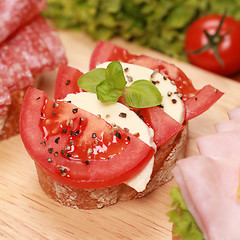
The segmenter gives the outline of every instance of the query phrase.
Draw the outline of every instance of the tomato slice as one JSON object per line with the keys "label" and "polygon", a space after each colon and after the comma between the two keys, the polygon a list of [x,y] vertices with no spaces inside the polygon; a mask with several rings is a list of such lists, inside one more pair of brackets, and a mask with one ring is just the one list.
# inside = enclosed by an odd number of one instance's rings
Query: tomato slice
{"label": "tomato slice", "polygon": [[48,174],[58,181],[73,187],[82,188],[99,188],[117,185],[132,178],[145,167],[154,154],[155,150],[136,137],[118,127],[117,129],[102,119],[84,110],[78,108],[69,102],[49,100],[45,92],[33,88],[29,88],[26,93],[22,107],[20,119],[20,131],[23,142],[30,156],[48,172]]}
{"label": "tomato slice", "polygon": [[56,79],[55,87],[55,91],[54,98],[57,99],[62,99],[66,97],[69,93],[77,93],[83,91],[81,88],[79,88],[77,83],[80,76],[84,74],[77,69],[63,64],[61,64],[58,70],[58,73]]}
{"label": "tomato slice", "polygon": [[142,117],[145,123],[154,130],[154,141],[157,147],[161,147],[163,145],[167,142],[184,128],[184,126],[171,117],[166,113],[163,111],[158,107],[152,107],[150,108],[140,109],[136,111],[137,114],[141,117]]}
{"label": "tomato slice", "polygon": [[127,105],[125,101],[123,96],[119,98],[119,102],[120,102],[129,108],[137,114],[145,123],[148,127],[152,128],[154,132],[154,136],[153,140],[157,147],[158,148],[162,146],[167,143],[170,139],[180,132],[184,127],[185,126],[181,124],[174,119],[162,110],[160,107],[156,106],[157,107],[144,108],[138,109],[140,108],[134,108]]}
{"label": "tomato slice", "polygon": [[[177,67],[164,61],[147,56],[143,55],[135,55],[131,54],[125,49],[109,42],[99,41],[94,50],[91,57],[90,64],[90,69],[95,68],[97,64],[109,61],[120,61],[139,65],[144,66],[151,69],[158,69],[161,74],[165,74],[170,80],[174,81],[179,91],[182,95],[182,99],[184,103],[188,102],[185,106],[187,114],[185,114],[185,120],[191,119],[199,115],[205,111],[217,101],[223,94],[221,91],[212,91],[212,86],[208,85],[199,90],[195,89],[190,79]],[[194,103],[196,96],[198,100],[197,107],[193,104],[188,104],[190,103]],[[204,94],[206,92],[206,88],[209,94]],[[203,94],[200,93],[203,91]]]}
{"label": "tomato slice", "polygon": [[[185,103],[185,110],[186,108],[185,115],[185,119],[191,119],[197,116],[203,112],[208,109],[212,106],[212,102],[216,102],[223,94],[222,92],[210,85],[206,85],[200,90],[192,97],[188,99]],[[211,101],[208,101],[209,98],[211,98]],[[204,109],[202,106],[204,103]]]}

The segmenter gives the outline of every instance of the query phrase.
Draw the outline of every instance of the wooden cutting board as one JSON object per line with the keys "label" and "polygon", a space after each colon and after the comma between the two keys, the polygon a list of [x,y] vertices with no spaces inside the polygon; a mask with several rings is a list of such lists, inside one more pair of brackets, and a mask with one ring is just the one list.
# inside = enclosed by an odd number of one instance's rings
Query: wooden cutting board
{"label": "wooden cutting board", "polygon": [[[171,240],[171,226],[166,215],[171,201],[169,197],[170,188],[175,185],[174,179],[159,189],[141,199],[124,202],[119,203],[110,207],[98,210],[77,210],[62,206],[47,197],[39,186],[34,164],[23,146],[20,135],[4,141],[0,142],[0,239],[7,239],[11,240],[18,239],[24,240],[31,239],[48,239],[52,240],[61,239],[98,239],[111,240],[118,239]],[[199,88],[207,84],[211,84],[226,93],[212,108],[202,115],[190,121],[189,128],[190,131],[187,152],[187,156],[197,154],[195,139],[200,136],[214,133],[214,124],[220,121],[227,120],[227,110],[240,104],[240,84],[236,81],[221,77],[202,70],[185,63],[174,60],[159,53],[124,41],[119,39],[112,39],[113,42],[127,48],[130,52],[138,54],[145,54],[153,57],[160,58],[177,65],[191,78],[195,86]],[[70,66],[76,67],[83,71],[87,71],[91,53],[96,43],[84,34],[81,33],[61,32],[60,35],[65,46]],[[55,72],[49,73],[43,75],[42,81],[39,87],[47,92],[52,97],[53,95]]]}

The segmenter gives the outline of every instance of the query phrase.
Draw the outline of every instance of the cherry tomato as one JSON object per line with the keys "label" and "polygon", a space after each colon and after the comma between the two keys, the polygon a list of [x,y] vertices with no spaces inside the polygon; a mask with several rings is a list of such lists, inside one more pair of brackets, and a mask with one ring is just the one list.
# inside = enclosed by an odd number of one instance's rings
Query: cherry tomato
{"label": "cherry tomato", "polygon": [[223,15],[224,16],[213,14],[215,15],[207,15],[202,17],[198,19],[192,23],[187,31],[185,41],[185,49],[190,62],[204,69],[223,75],[228,76],[240,71],[240,23],[234,19],[230,17]]}

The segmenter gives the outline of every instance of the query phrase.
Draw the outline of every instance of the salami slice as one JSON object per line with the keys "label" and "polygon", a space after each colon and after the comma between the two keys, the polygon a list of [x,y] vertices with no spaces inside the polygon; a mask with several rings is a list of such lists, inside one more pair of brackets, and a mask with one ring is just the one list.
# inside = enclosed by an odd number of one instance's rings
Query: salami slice
{"label": "salami slice", "polygon": [[38,16],[33,19],[29,26],[33,28],[32,29],[38,33],[40,38],[44,41],[48,48],[48,49],[53,57],[54,61],[54,67],[58,67],[60,63],[67,64],[67,58],[66,60],[65,50],[63,46],[56,30],[49,26],[46,20],[42,17]]}
{"label": "salami slice", "polygon": [[0,49],[0,78],[2,79],[4,87],[6,87],[11,91],[21,89],[23,89],[29,86],[33,85],[34,81],[32,74],[27,65],[27,63],[23,56],[18,54],[12,50],[9,46],[5,45],[3,45]]}
{"label": "salami slice", "polygon": [[0,43],[2,42],[9,36],[14,32],[21,26],[25,24],[30,21],[33,17],[40,13],[42,10],[46,8],[47,4],[45,0],[1,0],[0,3],[0,27],[1,31],[0,38]]}
{"label": "salami slice", "polygon": [[53,68],[54,64],[54,61],[52,56],[46,45],[35,31],[30,26],[26,25],[26,26],[18,30],[7,42],[8,46],[9,46],[20,55],[22,55],[25,59],[27,63],[29,68],[33,74],[36,74],[42,72],[47,71]]}

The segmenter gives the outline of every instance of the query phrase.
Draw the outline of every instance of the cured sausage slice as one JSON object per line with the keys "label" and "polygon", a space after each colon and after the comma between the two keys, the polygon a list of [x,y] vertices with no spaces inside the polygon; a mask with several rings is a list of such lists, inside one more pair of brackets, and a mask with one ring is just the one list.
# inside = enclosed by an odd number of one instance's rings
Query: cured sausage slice
{"label": "cured sausage slice", "polygon": [[21,26],[25,24],[30,21],[33,17],[40,13],[40,12],[46,8],[47,4],[45,0],[9,0],[1,0],[0,3],[0,27],[1,31],[0,38],[0,43],[2,42],[10,35],[14,32]]}
{"label": "cured sausage slice", "polygon": [[32,27],[28,25],[18,30],[14,36],[9,39],[7,43],[10,47],[20,55],[22,54],[27,62],[30,69],[33,74],[35,74],[46,71],[52,69],[54,65],[54,61],[52,56],[45,43],[44,42],[35,31],[33,31]]}
{"label": "cured sausage slice", "polygon": [[39,36],[45,43],[53,58],[54,62],[54,67],[59,67],[57,66],[61,63],[65,64],[68,62],[67,61],[64,48],[62,44],[58,34],[56,30],[49,26],[47,22],[44,18],[39,15],[40,16],[35,17],[29,26],[36,32],[37,32]]}
{"label": "cured sausage slice", "polygon": [[29,86],[33,85],[34,81],[32,74],[27,65],[27,63],[25,59],[14,51],[8,46],[7,45],[3,45],[0,49],[0,78],[2,79],[4,87],[6,87],[11,91],[21,89],[23,89]]}

